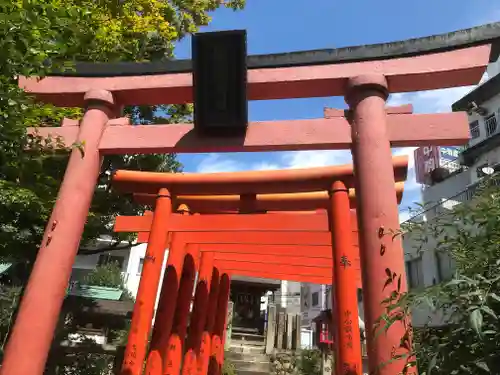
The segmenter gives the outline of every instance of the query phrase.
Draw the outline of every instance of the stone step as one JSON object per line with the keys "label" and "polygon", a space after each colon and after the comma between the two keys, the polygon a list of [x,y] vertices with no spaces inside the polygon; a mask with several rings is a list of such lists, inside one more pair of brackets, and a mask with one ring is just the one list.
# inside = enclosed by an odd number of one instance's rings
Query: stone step
{"label": "stone step", "polygon": [[260,334],[252,334],[240,332],[234,332],[234,330],[231,334],[231,339],[234,340],[257,341],[262,342],[266,341],[265,340],[265,336]]}
{"label": "stone step", "polygon": [[239,361],[260,362],[269,362],[269,357],[266,355],[262,353],[248,353],[234,352],[226,351],[225,354],[225,358],[227,358],[232,361]]}
{"label": "stone step", "polygon": [[245,338],[240,339],[236,339],[232,337],[231,340],[231,346],[234,345],[241,345],[260,346],[265,346],[265,341],[263,340],[257,340]]}
{"label": "stone step", "polygon": [[265,351],[265,346],[261,345],[245,345],[241,344],[239,345],[235,344],[234,345],[232,341],[229,350],[231,352],[249,354],[263,354]]}
{"label": "stone step", "polygon": [[232,328],[232,332],[253,334],[257,334],[259,333],[259,329],[255,328],[250,328],[234,326]]}
{"label": "stone step", "polygon": [[269,373],[270,371],[270,363],[268,362],[256,362],[244,360],[232,360],[231,362],[234,366],[238,375],[242,371],[247,371],[260,372]]}

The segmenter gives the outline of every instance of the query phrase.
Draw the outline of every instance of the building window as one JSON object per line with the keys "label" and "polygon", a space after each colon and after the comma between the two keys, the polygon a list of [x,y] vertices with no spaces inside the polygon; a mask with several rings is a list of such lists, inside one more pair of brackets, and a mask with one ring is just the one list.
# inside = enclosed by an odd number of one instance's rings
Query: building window
{"label": "building window", "polygon": [[406,262],[406,268],[408,283],[410,289],[419,288],[424,286],[423,277],[422,259],[423,258],[419,257]]}
{"label": "building window", "polygon": [[452,279],[454,273],[455,267],[455,263],[452,257],[447,253],[439,251],[436,251],[435,254],[437,266],[437,269],[439,281],[447,281]]}
{"label": "building window", "polygon": [[316,292],[312,293],[312,306],[314,307],[319,305],[319,292]]}
{"label": "building window", "polygon": [[492,115],[486,116],[484,122],[485,120],[486,135],[489,136],[490,136],[496,133],[497,131],[497,120],[495,114],[490,114]]}
{"label": "building window", "polygon": [[479,123],[477,120],[472,122],[469,125],[471,136],[472,139],[476,139],[476,138],[480,137],[480,130]]}
{"label": "building window", "polygon": [[140,258],[139,263],[137,274],[140,275],[142,272],[143,267],[144,263],[144,258]]}
{"label": "building window", "polygon": [[103,254],[99,256],[98,265],[98,266],[102,266],[110,264],[116,264],[121,269],[123,268],[124,258],[123,256],[114,256],[107,254]]}

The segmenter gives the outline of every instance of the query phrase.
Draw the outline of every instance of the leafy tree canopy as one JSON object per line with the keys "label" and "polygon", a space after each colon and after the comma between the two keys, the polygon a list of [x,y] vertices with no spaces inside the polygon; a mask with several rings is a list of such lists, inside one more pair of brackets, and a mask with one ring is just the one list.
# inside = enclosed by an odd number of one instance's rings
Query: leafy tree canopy
{"label": "leafy tree canopy", "polygon": [[[406,356],[409,365],[417,363],[420,375],[449,374],[454,375],[500,373],[500,353],[498,349],[500,342],[499,320],[500,312],[500,192],[499,188],[500,176],[496,175],[479,185],[472,200],[467,203],[458,204],[452,209],[427,222],[412,222],[404,231],[404,235],[412,238],[417,251],[430,251],[448,254],[455,265],[456,270],[452,279],[422,290],[402,293],[396,290],[392,292],[391,298],[386,301],[387,313],[381,317],[379,329],[386,330],[395,322],[407,319],[412,310],[428,311],[432,319],[426,326],[414,328],[414,343],[409,353],[415,356]],[[406,348],[406,339],[412,330],[409,324],[407,332],[401,341],[401,347]]]}
{"label": "leafy tree canopy", "polygon": [[[49,142],[26,134],[27,126],[58,126],[63,117],[80,118],[83,110],[72,108],[57,108],[35,102],[17,87],[17,76],[44,76],[53,68],[60,68],[72,61],[138,61],[172,59],[174,42],[211,21],[208,13],[222,5],[236,10],[243,7],[244,0],[225,1],[213,0],[199,1],[173,0],[0,0],[0,121],[0,259],[33,261],[65,170],[67,154],[59,152],[60,148],[56,141]],[[117,213],[134,214],[138,212],[138,207],[98,185],[82,243],[103,234],[111,234],[109,224]],[[102,169],[102,178],[112,169],[123,168],[145,170],[179,171],[181,167],[174,155],[129,155],[106,157]],[[125,110],[135,123],[145,124],[175,122],[190,120],[191,105],[177,106],[136,107]]]}

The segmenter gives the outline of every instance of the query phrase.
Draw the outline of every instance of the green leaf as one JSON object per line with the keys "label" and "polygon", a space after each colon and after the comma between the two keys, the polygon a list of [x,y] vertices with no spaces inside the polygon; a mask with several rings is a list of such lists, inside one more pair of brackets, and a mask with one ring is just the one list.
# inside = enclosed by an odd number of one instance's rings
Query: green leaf
{"label": "green leaf", "polygon": [[481,310],[486,313],[493,317],[494,319],[498,319],[498,317],[496,313],[489,307],[485,305],[481,307]]}
{"label": "green leaf", "polygon": [[435,367],[437,363],[437,359],[438,355],[437,353],[433,356],[432,356],[430,361],[429,362],[427,370],[427,374],[430,375],[431,375],[432,371]]}
{"label": "green leaf", "polygon": [[498,302],[500,302],[500,297],[495,293],[489,293],[488,296],[493,299],[497,301]]}
{"label": "green leaf", "polygon": [[475,365],[479,368],[489,373],[490,373],[490,370],[487,364],[483,361],[478,361],[480,362],[476,362]]}
{"label": "green leaf", "polygon": [[479,337],[482,337],[482,333],[483,317],[480,309],[476,309],[471,312],[471,313],[469,317],[470,326],[476,333]]}

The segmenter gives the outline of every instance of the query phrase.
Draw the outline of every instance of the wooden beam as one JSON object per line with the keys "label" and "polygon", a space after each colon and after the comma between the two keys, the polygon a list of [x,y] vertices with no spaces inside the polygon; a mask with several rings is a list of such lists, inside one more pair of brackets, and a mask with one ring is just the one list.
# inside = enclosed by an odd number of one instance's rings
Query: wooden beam
{"label": "wooden beam", "polygon": [[[331,246],[331,236],[330,232],[307,232],[303,231],[291,232],[259,232],[232,231],[228,232],[179,232],[174,235],[183,237],[182,241],[186,243],[221,245],[226,244],[230,245],[241,244],[261,245],[265,244],[274,245],[290,245],[321,246]],[[138,232],[137,243],[147,243],[149,238],[149,232]],[[353,232],[353,243],[357,244],[357,232]],[[224,246],[220,246],[220,249],[224,249]]]}
{"label": "wooden beam", "polygon": [[[303,211],[321,209],[328,209],[330,204],[329,194],[324,190],[323,192],[316,192],[289,194],[257,194],[255,202],[252,202],[252,209],[256,211]],[[242,207],[241,199],[240,195],[198,196],[185,196],[181,195],[174,198],[174,208],[184,205],[188,206],[191,212],[196,213],[209,213],[239,211]],[[155,206],[156,195],[152,194],[133,194],[134,200],[139,204]],[[403,196],[404,182],[398,182],[394,185],[399,205]],[[350,205],[351,209],[356,209],[355,192],[354,188],[349,190]]]}
{"label": "wooden beam", "polygon": [[[265,214],[245,214],[203,215],[190,215],[172,214],[169,220],[169,226],[168,230],[171,232],[198,232],[257,231],[261,232],[270,231],[298,231],[325,232],[329,231],[327,214],[309,214],[305,220],[303,215],[283,214],[280,213],[271,215]],[[119,216],[116,218],[114,232],[146,232],[150,230],[152,220],[152,216]]]}
{"label": "wooden beam", "polygon": [[293,275],[295,273],[304,275],[317,276],[332,277],[332,268],[320,268],[313,266],[310,267],[306,266],[290,265],[284,264],[277,266],[276,264],[268,265],[261,263],[252,263],[229,260],[222,260],[218,260],[214,263],[220,267],[222,271],[226,269],[229,270],[242,270],[263,272],[271,274],[276,273]]}
{"label": "wooden beam", "polygon": [[[227,269],[223,271],[232,276],[237,276],[250,277],[273,280],[284,280],[296,282],[319,284],[319,285],[324,284],[330,285],[332,282],[332,277],[304,275],[293,274],[268,273],[264,272],[251,270],[233,270]],[[357,287],[361,289],[361,284]]]}
{"label": "wooden beam", "polygon": [[[350,125],[346,119],[340,116],[327,119],[292,120],[253,122],[249,124],[246,134],[242,137],[202,137],[195,132],[192,124],[117,126],[107,128],[103,135],[99,148],[103,154],[150,153],[251,152],[344,149],[350,149],[352,145]],[[389,114],[387,123],[389,139],[393,147],[402,147],[436,145],[446,146],[465,144],[470,138],[466,113],[457,112],[453,113],[427,114]],[[46,128],[46,134],[57,134],[57,128]],[[69,139],[68,143],[73,143],[75,139]]]}
{"label": "wooden beam", "polygon": [[[332,285],[333,277],[332,269],[283,265],[278,266],[266,267],[262,264],[257,264],[253,266],[249,263],[217,260],[215,264],[222,272],[226,272],[233,275],[243,276],[264,278],[314,283]],[[358,289],[362,287],[361,278],[360,275],[356,281]]]}
{"label": "wooden beam", "polygon": [[[123,170],[116,170],[112,177],[113,188],[122,192],[155,194],[162,188],[167,188],[172,195],[217,195],[295,193],[322,191],[329,191],[334,181],[341,180],[347,186],[352,188],[354,184],[353,164],[342,165],[304,169],[294,169],[221,173],[176,173],[146,172]],[[407,156],[393,157],[393,163],[395,182],[406,181],[408,160]]]}
{"label": "wooden beam", "polygon": [[[290,264],[301,264],[299,259],[308,259],[314,262],[328,262],[324,266],[328,268],[331,264],[332,256],[332,249],[331,245],[316,245],[300,244],[290,245],[262,243],[248,243],[230,244],[226,243],[214,244],[198,244],[196,239],[188,239],[186,244],[194,244],[199,245],[199,251],[204,252],[212,252],[216,253],[216,258],[230,260],[237,260],[253,262],[265,262],[269,261],[275,263],[282,260],[288,262],[284,258],[291,257]],[[359,263],[359,256],[354,260]],[[353,246],[357,248],[357,243]]]}
{"label": "wooden beam", "polygon": [[[293,98],[340,96],[345,94],[345,83],[349,78],[369,73],[377,73],[385,75],[392,93],[437,89],[477,84],[481,78],[489,61],[491,46],[488,44],[479,46],[393,59],[327,64],[311,66],[284,67],[261,69],[252,69],[248,71],[248,100],[263,100]],[[175,74],[145,75],[122,77],[47,77],[43,79],[19,77],[19,86],[42,101],[65,107],[84,106],[83,95],[91,89],[104,89],[112,92],[120,105],[145,105],[189,103],[193,101],[192,94],[192,73],[179,73]]]}
{"label": "wooden beam", "polygon": [[[327,269],[331,271],[333,266],[331,255],[330,258],[308,257],[307,255],[308,246],[303,247],[303,256],[290,256],[292,255],[283,256],[271,254],[259,254],[258,258],[255,254],[237,253],[239,252],[231,253],[221,253],[215,252],[214,256],[216,260],[238,262],[254,265],[256,268],[260,264],[269,265],[275,267],[279,267],[280,265],[299,266]],[[350,260],[353,266],[359,268],[359,258]],[[272,250],[271,246],[266,246],[271,252]],[[330,253],[333,251],[330,247]]]}
{"label": "wooden beam", "polygon": [[[350,125],[344,117],[331,117],[323,119],[268,121],[250,123],[245,135],[241,137],[202,137],[195,132],[192,124],[146,125],[131,126],[127,125],[115,125],[107,127],[100,142],[99,149],[102,154],[172,153],[217,152],[247,152],[350,149],[352,144]],[[389,114],[387,123],[389,139],[393,147],[411,147],[435,145],[446,146],[464,145],[470,139],[467,115],[464,111],[452,113],[426,114]],[[59,136],[66,146],[70,146],[77,140],[78,128],[73,126],[62,127],[37,127],[27,129],[30,133],[45,137],[50,135],[53,139]]]}
{"label": "wooden beam", "polygon": [[[258,214],[216,214],[192,215],[172,214],[167,230],[170,232],[230,232],[234,231],[241,232],[249,231],[260,232],[286,232],[290,231],[305,232],[329,232],[327,211],[319,212],[313,213],[280,213]],[[114,227],[114,232],[150,232],[153,216],[149,214],[142,216],[116,216]],[[351,221],[353,228],[357,228],[356,214],[355,211],[351,211]]]}

